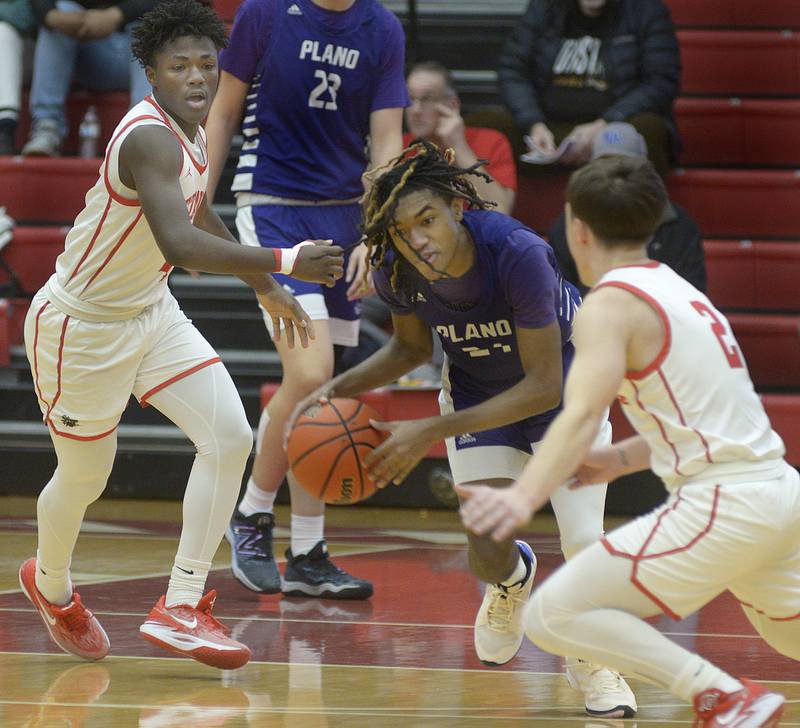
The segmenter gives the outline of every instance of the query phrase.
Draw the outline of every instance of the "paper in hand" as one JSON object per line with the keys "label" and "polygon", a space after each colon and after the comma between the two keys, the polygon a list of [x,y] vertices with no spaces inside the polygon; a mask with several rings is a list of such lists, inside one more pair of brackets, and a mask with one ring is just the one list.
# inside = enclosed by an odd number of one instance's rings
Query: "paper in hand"
{"label": "paper in hand", "polygon": [[534,164],[545,165],[552,164],[558,162],[569,149],[573,146],[574,142],[570,137],[565,138],[556,150],[550,152],[542,150],[534,145],[531,137],[526,135],[524,139],[529,151],[520,157],[521,161]]}

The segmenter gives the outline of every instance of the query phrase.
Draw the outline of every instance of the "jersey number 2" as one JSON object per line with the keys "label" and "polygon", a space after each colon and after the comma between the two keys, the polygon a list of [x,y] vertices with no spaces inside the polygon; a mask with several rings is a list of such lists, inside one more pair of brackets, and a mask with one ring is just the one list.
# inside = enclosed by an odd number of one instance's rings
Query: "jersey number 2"
{"label": "jersey number 2", "polygon": [[[337,110],[337,94],[341,84],[341,77],[337,74],[319,69],[315,71],[314,77],[320,79],[320,83],[311,91],[308,101],[308,105],[313,108],[318,108],[328,110]],[[330,100],[324,100],[320,97],[327,92]]]}
{"label": "jersey number 2", "polygon": [[730,341],[731,335],[726,329],[725,325],[708,305],[701,301],[692,301],[691,304],[700,315],[708,318],[712,320],[711,330],[717,339],[724,353],[731,368],[743,368],[744,364],[739,350],[734,341]]}

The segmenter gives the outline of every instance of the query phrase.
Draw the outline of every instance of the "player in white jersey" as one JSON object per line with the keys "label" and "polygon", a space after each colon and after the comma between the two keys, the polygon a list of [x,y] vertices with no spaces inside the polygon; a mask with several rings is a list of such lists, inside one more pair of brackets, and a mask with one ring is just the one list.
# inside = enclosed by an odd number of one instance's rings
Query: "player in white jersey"
{"label": "player in white jersey", "polygon": [[[530,519],[561,483],[574,476],[576,485],[609,480],[650,467],[663,479],[670,495],[665,505],[617,529],[564,565],[535,593],[525,610],[526,635],[540,647],[560,655],[576,655],[660,685],[694,705],[699,726],[750,728],[777,724],[785,698],[749,681],[736,679],[671,641],[643,620],[661,613],[683,619],[728,588],[739,601],[748,619],[773,649],[800,660],[800,477],[783,459],[784,444],[770,426],[728,323],[704,295],[663,265],[648,259],[645,245],[658,224],[666,197],[662,181],[648,161],[606,156],[575,172],[568,185],[566,214],[569,246],[583,283],[594,286],[574,321],[575,357],[566,383],[564,410],[551,425],[542,444],[517,483],[507,490],[462,487],[462,517],[469,530],[503,540]],[[605,410],[616,396],[639,435],[605,448],[591,449]]]}
{"label": "player in white jersey", "polygon": [[66,651],[88,659],[101,659],[109,651],[108,637],[96,618],[84,607],[70,580],[71,556],[86,509],[104,490],[116,453],[117,425],[132,393],[143,406],[155,406],[183,430],[198,449],[184,497],[185,522],[167,590],[139,630],[143,636],[163,648],[221,668],[237,668],[249,661],[250,649],[231,638],[212,614],[215,592],[203,593],[207,574],[235,504],[253,437],[234,384],[213,349],[180,310],[166,283],[173,265],[196,270],[237,275],[254,288],[276,324],[282,323],[290,346],[296,334],[304,347],[313,333],[306,312],[268,274],[275,271],[330,285],[343,274],[342,249],[311,240],[284,251],[239,246],[205,200],[207,157],[202,122],[218,85],[217,54],[225,42],[225,29],[213,11],[192,0],[169,0],[144,16],[134,35],[133,52],[145,68],[154,93],[127,113],[109,143],[96,185],[91,190],[58,259],[55,273],[35,297],[25,323],[25,342],[39,402],[57,454],[58,467],[38,500],[38,551],[20,568],[20,582],[55,642]]}

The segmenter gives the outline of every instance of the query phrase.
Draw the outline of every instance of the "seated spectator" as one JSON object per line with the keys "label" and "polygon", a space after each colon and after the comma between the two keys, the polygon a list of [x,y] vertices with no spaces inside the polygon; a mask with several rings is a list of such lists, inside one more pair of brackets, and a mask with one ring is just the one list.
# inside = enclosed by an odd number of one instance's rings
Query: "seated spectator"
{"label": "seated spectator", "polygon": [[509,140],[501,133],[493,129],[466,126],[461,115],[460,101],[447,68],[436,62],[423,62],[415,65],[408,74],[407,83],[411,104],[405,111],[406,124],[409,132],[403,136],[406,145],[416,138],[424,139],[442,148],[452,148],[455,153],[455,165],[466,169],[477,163],[480,158],[488,161],[482,169],[493,179],[489,182],[478,178],[471,178],[478,193],[483,199],[497,203],[496,210],[509,215],[513,206],[517,187],[516,167]]}
{"label": "seated spectator", "polygon": [[36,22],[29,0],[0,0],[0,155],[9,155],[14,153],[14,139],[19,115],[23,68],[24,37],[31,34],[35,30]]}
{"label": "seated spectator", "polygon": [[576,166],[588,162],[594,138],[610,122],[628,121],[646,138],[651,160],[663,177],[679,151],[679,141],[672,108],[679,87],[680,57],[677,39],[668,9],[661,0],[531,0],[527,10],[509,37],[498,63],[500,91],[518,126],[542,151],[553,151],[564,138],[571,137],[576,143],[560,161]]}
{"label": "seated spectator", "polygon": [[67,129],[65,104],[73,79],[93,91],[130,90],[131,106],[142,100],[151,90],[143,68],[132,57],[130,50],[130,27],[139,17],[157,4],[158,0],[122,0],[109,5],[101,0],[82,0],[82,4],[69,0],[31,0],[40,26],[35,49],[30,99],[32,126],[30,138],[23,148],[22,155],[54,156],[59,154]]}
{"label": "seated spectator", "polygon": [[[664,263],[701,291],[705,291],[707,282],[704,256],[701,235],[696,224],[683,208],[668,200],[660,224],[647,247],[648,257]],[[646,140],[629,124],[616,122],[608,125],[594,140],[590,159],[611,155],[620,155],[636,157],[647,157]],[[579,281],[575,264],[567,245],[565,227],[564,213],[552,226],[548,234],[550,244],[553,248],[565,278],[580,288],[582,295],[587,289]]]}

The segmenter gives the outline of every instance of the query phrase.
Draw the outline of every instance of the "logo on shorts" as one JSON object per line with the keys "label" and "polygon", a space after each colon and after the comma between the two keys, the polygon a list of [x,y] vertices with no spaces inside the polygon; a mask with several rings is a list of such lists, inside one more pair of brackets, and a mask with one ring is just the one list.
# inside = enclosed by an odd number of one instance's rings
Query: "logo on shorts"
{"label": "logo on shorts", "polygon": [[475,437],[470,433],[465,433],[456,438],[456,445],[461,446],[473,444],[477,441]]}
{"label": "logo on shorts", "polygon": [[61,421],[64,426],[71,428],[78,426],[78,420],[72,418],[66,415],[61,415]]}

